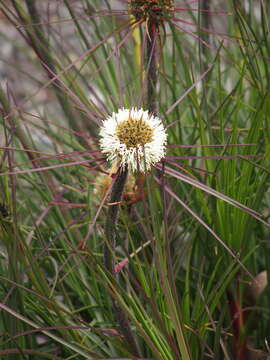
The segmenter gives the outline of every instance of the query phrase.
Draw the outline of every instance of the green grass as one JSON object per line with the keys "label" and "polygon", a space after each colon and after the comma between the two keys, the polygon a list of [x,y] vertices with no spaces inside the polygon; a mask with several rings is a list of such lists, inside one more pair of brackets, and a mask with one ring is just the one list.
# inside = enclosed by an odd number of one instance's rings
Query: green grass
{"label": "green grass", "polygon": [[[4,20],[18,32],[16,37],[3,32],[0,39],[9,42],[19,56],[8,63],[1,55],[1,63],[16,81],[2,81],[0,89],[1,116],[0,185],[0,358],[11,360],[66,359],[136,359],[117,318],[114,303],[127,318],[140,358],[164,360],[234,359],[241,360],[257,353],[266,358],[268,353],[270,288],[256,278],[259,273],[270,271],[269,260],[270,109],[269,84],[270,79],[269,6],[264,1],[253,13],[254,1],[247,1],[250,7],[243,8],[235,1],[227,1],[225,5],[214,6],[210,0],[210,13],[203,12],[205,2],[201,1],[199,11],[194,10],[196,4],[180,3],[160,27],[157,42],[158,83],[154,95],[160,117],[167,127],[168,143],[166,158],[143,177],[135,174],[136,188],[124,198],[119,210],[119,220],[116,226],[116,247],[111,248],[113,263],[118,265],[116,276],[104,266],[104,249],[110,245],[105,237],[108,208],[110,185],[98,196],[97,185],[102,183],[102,173],[109,179],[110,168],[99,149],[99,130],[102,120],[121,107],[147,107],[149,76],[146,50],[149,34],[144,21],[138,22],[128,11],[127,2],[84,0],[74,2],[67,0],[55,7],[49,1],[15,0],[9,2],[2,0],[0,6]],[[253,289],[256,284],[263,291],[259,294]],[[194,24],[188,26],[177,17]],[[19,96],[20,81],[24,93]]]}

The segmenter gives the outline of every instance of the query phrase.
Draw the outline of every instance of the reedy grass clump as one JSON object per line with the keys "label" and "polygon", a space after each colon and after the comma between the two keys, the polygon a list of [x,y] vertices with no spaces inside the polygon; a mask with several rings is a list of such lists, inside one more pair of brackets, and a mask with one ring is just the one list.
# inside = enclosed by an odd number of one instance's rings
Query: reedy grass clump
{"label": "reedy grass clump", "polygon": [[[38,1],[0,1],[5,20],[21,35],[10,40],[8,32],[2,34],[30,66],[30,70],[21,62],[11,61],[4,66],[20,79],[20,86],[30,82],[32,87],[19,98],[17,84],[3,82],[0,90],[1,112],[1,202],[8,213],[1,211],[1,244],[0,248],[1,286],[0,358],[6,359],[73,359],[134,358],[134,351],[127,342],[115,314],[113,302],[117,303],[130,328],[140,356],[151,359],[244,359],[254,353],[267,357],[269,329],[269,288],[261,281],[261,292],[254,292],[254,277],[262,272],[269,274],[269,257],[268,230],[265,222],[269,222],[269,85],[268,8],[262,3],[258,14],[229,1],[221,8],[208,3],[208,21],[203,21],[204,8],[201,1],[198,9],[188,3],[174,3],[169,16],[159,17],[164,23],[158,25],[145,17],[136,17],[128,2],[119,3],[117,9],[113,2],[81,1],[76,5],[64,0],[62,8],[48,8]],[[106,161],[100,152],[98,134],[102,120],[120,107],[130,108],[134,106],[143,107],[161,116],[169,134],[166,158],[150,173],[136,178],[136,189],[132,201],[123,198],[118,213],[118,227],[114,235],[116,244],[109,249],[113,259],[109,272],[104,265],[106,218],[111,210],[109,195],[115,180],[114,175],[102,199],[97,199],[94,189],[99,174],[109,174]],[[225,24],[221,32],[216,29],[217,22]]]}

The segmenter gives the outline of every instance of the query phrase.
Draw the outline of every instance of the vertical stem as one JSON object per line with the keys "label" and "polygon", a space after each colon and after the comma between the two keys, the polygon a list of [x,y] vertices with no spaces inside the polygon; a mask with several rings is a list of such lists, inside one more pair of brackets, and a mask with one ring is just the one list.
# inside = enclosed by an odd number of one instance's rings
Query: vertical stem
{"label": "vertical stem", "polygon": [[112,255],[115,247],[115,243],[117,222],[119,207],[119,202],[121,201],[123,192],[127,177],[128,172],[127,168],[121,169],[121,167],[118,171],[111,193],[110,203],[115,205],[110,205],[108,211],[105,228],[105,235],[108,242],[105,247],[105,265],[107,270],[112,274],[114,274],[114,260]]}
{"label": "vertical stem", "polygon": [[[158,254],[156,260],[157,269],[164,278],[160,280],[164,282],[164,295],[167,299],[167,302],[171,308],[169,312],[176,325],[176,332],[178,341],[177,345],[172,338],[170,345],[174,349],[177,360],[180,356],[177,346],[178,344],[183,360],[189,360],[190,358],[189,352],[186,341],[183,327],[178,310],[177,301],[172,297],[176,294],[173,285],[169,285],[168,279],[175,283],[172,274],[171,264],[165,263],[166,269],[163,268],[164,258],[161,259],[163,250],[162,248],[164,244],[161,243],[156,245],[159,246]],[[158,77],[157,68],[157,49],[158,25],[159,24],[149,18],[146,24],[147,28],[147,46],[146,53],[147,79],[147,104],[149,111],[156,115],[158,111],[157,92]],[[165,236],[165,245],[169,262],[170,256],[170,245],[167,236]],[[163,196],[165,210],[166,212],[166,205],[167,195],[164,191]],[[166,213],[164,217],[165,219],[164,224],[166,230]],[[164,190],[165,184],[163,183],[162,186]],[[162,182],[165,180],[162,177]],[[165,280],[168,275],[169,278]]]}
{"label": "vertical stem", "polygon": [[158,109],[156,97],[157,89],[157,50],[156,42],[157,38],[157,27],[150,19],[149,22],[146,24],[148,33],[147,36],[146,64],[148,68],[147,75],[147,105],[149,111],[156,115]]}
{"label": "vertical stem", "polygon": [[[111,194],[110,203],[113,204],[109,206],[105,227],[105,235],[107,240],[104,251],[105,265],[106,268],[113,277],[117,276],[116,275],[114,269],[114,253],[116,238],[117,224],[119,208],[123,193],[125,184],[127,179],[128,171],[127,167],[123,168],[119,168],[112,190]],[[139,357],[139,354],[136,343],[131,330],[128,319],[125,313],[122,309],[117,303],[116,299],[112,299],[117,321],[118,321],[120,327],[123,335],[127,343],[130,347],[132,353],[137,357]]]}
{"label": "vertical stem", "polygon": [[[202,27],[208,30],[210,30],[211,22],[211,15],[210,11],[211,5],[211,0],[203,0],[202,3],[202,12],[201,19]],[[208,53],[208,49],[206,45],[202,44],[203,62],[203,71],[206,71],[208,66],[208,60],[207,62]],[[202,40],[207,43],[209,43],[210,39],[210,34],[203,31],[201,35]]]}
{"label": "vertical stem", "polygon": [[229,307],[231,315],[232,321],[233,338],[234,350],[235,353],[233,357],[237,360],[243,360],[248,359],[247,341],[245,336],[243,336],[245,325],[242,308],[240,298],[239,290],[238,288],[236,297],[229,289],[227,295],[229,302]]}

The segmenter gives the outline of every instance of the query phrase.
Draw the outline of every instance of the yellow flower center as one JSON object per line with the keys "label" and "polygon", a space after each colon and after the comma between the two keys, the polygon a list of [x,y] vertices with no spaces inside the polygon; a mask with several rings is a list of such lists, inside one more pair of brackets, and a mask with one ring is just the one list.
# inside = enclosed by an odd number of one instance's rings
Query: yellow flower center
{"label": "yellow flower center", "polygon": [[153,129],[142,119],[130,118],[118,124],[116,128],[116,136],[119,138],[120,142],[125,144],[129,148],[135,147],[139,145],[145,145],[153,140]]}

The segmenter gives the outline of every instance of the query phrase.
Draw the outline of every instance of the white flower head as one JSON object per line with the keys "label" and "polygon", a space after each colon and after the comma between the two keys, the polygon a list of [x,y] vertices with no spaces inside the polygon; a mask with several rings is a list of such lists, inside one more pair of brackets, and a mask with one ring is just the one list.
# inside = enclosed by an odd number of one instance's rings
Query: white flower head
{"label": "white flower head", "polygon": [[165,156],[165,152],[167,139],[167,135],[161,120],[157,117],[142,109],[132,108],[130,109],[119,109],[117,113],[114,113],[105,120],[103,122],[100,132],[101,139],[100,140],[101,151],[106,154],[109,161],[119,160],[122,167],[127,166],[130,170],[144,172],[150,169],[152,165],[157,162]]}

